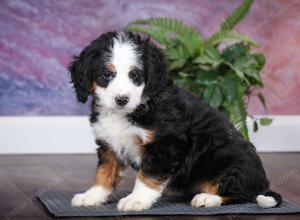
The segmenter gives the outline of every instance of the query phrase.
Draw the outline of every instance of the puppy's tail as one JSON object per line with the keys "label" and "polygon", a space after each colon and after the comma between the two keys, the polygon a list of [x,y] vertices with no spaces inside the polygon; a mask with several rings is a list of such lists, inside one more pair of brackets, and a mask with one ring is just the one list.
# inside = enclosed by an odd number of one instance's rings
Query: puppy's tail
{"label": "puppy's tail", "polygon": [[276,207],[280,205],[282,201],[282,199],[281,195],[277,193],[270,190],[269,190],[262,194],[257,196],[256,199],[258,206],[262,207],[263,208],[269,208]]}

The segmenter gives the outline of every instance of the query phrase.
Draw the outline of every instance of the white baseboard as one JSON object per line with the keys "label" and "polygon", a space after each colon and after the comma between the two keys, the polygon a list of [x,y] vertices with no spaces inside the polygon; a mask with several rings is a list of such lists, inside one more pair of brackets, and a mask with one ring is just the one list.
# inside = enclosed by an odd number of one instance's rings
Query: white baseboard
{"label": "white baseboard", "polygon": [[75,153],[94,153],[97,147],[94,142],[94,138],[89,124],[88,117],[54,117],[51,116],[47,117],[0,117],[0,154],[35,154]]}
{"label": "white baseboard", "polygon": [[[89,123],[88,118],[83,116],[69,117],[50,117],[0,117],[0,154],[45,154],[68,153],[76,154],[87,153],[94,153],[97,147],[95,143]],[[272,116],[274,120],[271,126],[261,127],[257,133],[253,133],[251,123],[249,123],[251,140],[255,145],[258,151],[263,152],[279,152],[300,151],[300,116]]]}
{"label": "white baseboard", "polygon": [[268,126],[259,126],[259,132],[253,132],[253,124],[252,120],[248,120],[249,134],[251,142],[254,144],[259,152],[300,152],[300,116],[292,115],[294,116],[277,116],[268,116],[269,118],[273,118],[272,124]]}

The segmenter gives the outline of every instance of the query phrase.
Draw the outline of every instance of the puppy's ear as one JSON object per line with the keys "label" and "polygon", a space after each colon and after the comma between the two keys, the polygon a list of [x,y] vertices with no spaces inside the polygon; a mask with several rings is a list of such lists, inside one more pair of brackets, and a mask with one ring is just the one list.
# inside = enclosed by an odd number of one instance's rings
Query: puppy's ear
{"label": "puppy's ear", "polygon": [[90,51],[89,52],[89,47],[87,47],[81,52],[79,56],[73,56],[73,60],[70,64],[68,68],[70,72],[71,78],[71,84],[72,82],[76,93],[77,100],[83,103],[85,103],[87,100],[92,88],[92,74],[90,70],[94,53]]}
{"label": "puppy's ear", "polygon": [[153,97],[154,96],[164,89],[170,81],[169,80],[167,74],[167,66],[165,57],[162,51],[159,49],[148,39],[145,43],[144,45],[143,52],[143,63],[145,74],[145,84],[144,95],[149,97]]}

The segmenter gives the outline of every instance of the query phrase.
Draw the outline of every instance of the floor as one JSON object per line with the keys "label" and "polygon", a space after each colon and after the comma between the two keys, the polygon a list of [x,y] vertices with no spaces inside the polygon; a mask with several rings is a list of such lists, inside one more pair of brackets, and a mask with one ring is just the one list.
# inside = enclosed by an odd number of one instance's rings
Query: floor
{"label": "floor", "polygon": [[[49,215],[43,206],[34,195],[34,191],[51,189],[84,191],[89,187],[93,179],[95,168],[97,161],[96,155],[46,155],[32,156],[34,155],[23,156],[1,155],[0,158],[0,219],[10,220],[21,219],[26,219],[30,220],[37,219],[55,219]],[[280,193],[288,200],[300,206],[300,153],[266,153],[260,154],[273,189]],[[224,215],[222,216],[192,217],[175,217],[171,216],[161,217],[121,217],[122,220],[131,219],[175,219],[221,219],[225,220],[236,219],[282,219],[286,220],[293,219],[300,219],[300,215],[248,215],[228,216]],[[126,189],[131,188],[134,181],[134,173],[128,170],[125,178],[121,183],[119,187]],[[97,218],[68,218],[68,220],[79,219],[99,219]],[[104,218],[108,220],[113,218]]]}

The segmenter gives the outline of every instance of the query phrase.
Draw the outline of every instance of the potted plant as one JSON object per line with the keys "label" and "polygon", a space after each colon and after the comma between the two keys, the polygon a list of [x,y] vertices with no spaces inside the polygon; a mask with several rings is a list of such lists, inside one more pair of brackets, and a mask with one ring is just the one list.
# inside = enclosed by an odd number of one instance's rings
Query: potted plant
{"label": "potted plant", "polygon": [[257,46],[256,42],[248,37],[232,30],[247,14],[253,2],[252,0],[244,0],[242,4],[230,15],[229,15],[221,25],[219,31],[204,39],[191,27],[176,19],[161,17],[135,21],[129,24],[126,29],[131,31],[138,32],[149,35],[162,46],[170,65],[170,74],[176,83],[197,95],[201,96],[212,106],[224,112],[230,119],[235,126],[243,135],[247,139],[249,139],[247,125],[247,115],[254,120],[254,131],[258,131],[258,120],[261,125],[267,125],[271,123],[273,119],[265,118],[256,119],[247,112],[247,97],[251,96],[254,87],[258,91],[256,94],[264,107],[266,108],[265,98],[259,90],[263,89],[264,84],[261,78],[261,71],[265,63],[265,59],[264,54],[253,52],[252,48]]}

